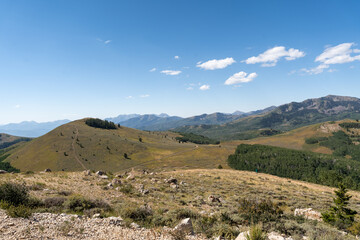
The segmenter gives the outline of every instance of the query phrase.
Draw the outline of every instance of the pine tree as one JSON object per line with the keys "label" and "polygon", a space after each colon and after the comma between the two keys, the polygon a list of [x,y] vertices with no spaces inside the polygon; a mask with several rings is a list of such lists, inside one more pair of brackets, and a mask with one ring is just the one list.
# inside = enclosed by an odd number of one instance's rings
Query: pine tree
{"label": "pine tree", "polygon": [[330,207],[330,208],[329,212],[326,212],[322,214],[323,221],[329,223],[338,227],[342,229],[346,229],[347,227],[351,226],[354,221],[354,218],[357,213],[357,212],[347,207],[352,196],[348,194],[347,195],[347,190],[344,185],[345,184],[339,184],[339,189],[334,191],[337,197],[333,199],[335,205]]}

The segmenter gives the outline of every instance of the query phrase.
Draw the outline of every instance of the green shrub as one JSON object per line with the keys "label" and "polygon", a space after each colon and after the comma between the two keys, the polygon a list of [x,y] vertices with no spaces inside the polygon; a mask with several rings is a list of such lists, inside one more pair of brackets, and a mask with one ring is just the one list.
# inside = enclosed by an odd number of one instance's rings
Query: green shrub
{"label": "green shrub", "polygon": [[79,213],[83,213],[84,211],[85,210],[95,208],[101,208],[108,211],[109,210],[111,209],[109,205],[110,204],[108,204],[101,200],[90,200],[85,198],[81,196],[73,196],[67,199],[64,204],[65,208],[71,211]]}
{"label": "green shrub", "polygon": [[215,225],[213,228],[213,234],[211,234],[215,237],[219,237],[218,236],[222,237],[226,239],[235,239],[239,233],[239,230],[234,226],[229,225],[227,224],[222,223]]}
{"label": "green shrub", "polygon": [[173,211],[169,212],[169,214],[174,215],[177,220],[181,220],[186,218],[197,219],[199,216],[199,214],[195,212],[190,209],[186,208],[181,208]]}
{"label": "green shrub", "polygon": [[282,217],[280,216],[284,213],[281,209],[279,204],[274,203],[270,200],[245,199],[241,199],[239,202],[239,212],[241,217],[248,223],[254,223],[256,224],[260,222],[265,222],[276,221]]}
{"label": "green shrub", "polygon": [[120,188],[120,192],[127,194],[128,194],[132,193],[134,188],[133,187],[131,184],[126,184]]}
{"label": "green shrub", "polygon": [[0,201],[4,201],[7,202],[12,205],[16,206],[21,205],[25,205],[27,204],[29,200],[28,189],[24,186],[19,184],[13,183],[5,183],[1,185],[0,186]]}
{"label": "green shrub", "polygon": [[266,235],[264,234],[262,230],[262,225],[260,224],[259,224],[252,226],[250,229],[249,234],[246,235],[246,239],[249,240],[264,240],[266,239]]}
{"label": "green shrub", "polygon": [[46,198],[44,201],[44,204],[46,208],[57,207],[62,206],[66,200],[66,198],[62,197],[54,197],[50,198]]}
{"label": "green shrub", "polygon": [[149,207],[145,206],[140,206],[142,207],[134,208],[128,208],[123,210],[123,216],[127,218],[129,218],[137,222],[151,222],[151,217],[153,216],[153,212],[152,211]]}
{"label": "green shrub", "polygon": [[10,205],[7,209],[6,211],[9,216],[15,218],[19,218],[19,217],[23,218],[27,218],[31,216],[32,212],[31,208],[28,208],[30,207],[24,205],[20,205],[16,206]]}

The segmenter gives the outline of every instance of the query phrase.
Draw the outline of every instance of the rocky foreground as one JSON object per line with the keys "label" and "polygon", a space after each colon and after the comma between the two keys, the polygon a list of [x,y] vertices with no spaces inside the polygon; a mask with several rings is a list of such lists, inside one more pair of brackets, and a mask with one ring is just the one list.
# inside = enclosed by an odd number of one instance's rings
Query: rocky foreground
{"label": "rocky foreground", "polygon": [[[140,228],[136,225],[131,228],[125,227],[121,218],[114,217],[106,218],[92,218],[82,217],[77,215],[65,214],[39,213],[34,213],[29,219],[8,217],[4,211],[0,209],[0,239],[84,239],[102,239],[106,240],[110,239],[139,240],[146,239],[167,240],[174,239],[174,237],[169,230],[163,229],[148,229]],[[197,240],[204,239],[199,236],[187,236],[187,239]]]}

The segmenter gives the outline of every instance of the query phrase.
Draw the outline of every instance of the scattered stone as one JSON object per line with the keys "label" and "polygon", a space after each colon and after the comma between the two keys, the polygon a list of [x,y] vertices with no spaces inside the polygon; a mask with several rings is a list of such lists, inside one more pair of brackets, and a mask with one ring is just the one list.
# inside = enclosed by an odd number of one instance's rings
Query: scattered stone
{"label": "scattered stone", "polygon": [[247,235],[249,235],[249,231],[245,231],[247,232],[241,232],[237,237],[235,240],[247,240]]}
{"label": "scattered stone", "polygon": [[100,170],[95,173],[96,176],[100,176],[105,175],[105,172],[104,172]]}
{"label": "scattered stone", "polygon": [[320,212],[316,211],[311,208],[307,208],[303,209],[295,209],[294,214],[294,216],[302,216],[307,219],[312,220],[322,221],[322,217]]}
{"label": "scattered stone", "polygon": [[0,170],[0,174],[3,174],[8,173],[8,172],[4,170]]}
{"label": "scattered stone", "polygon": [[130,224],[130,227],[134,229],[138,229],[141,227],[139,225],[133,222],[133,223]]}
{"label": "scattered stone", "polygon": [[120,179],[115,178],[112,180],[112,184],[115,185],[121,185],[122,183]]}
{"label": "scattered stone", "polygon": [[97,213],[93,215],[92,218],[100,218],[101,214],[100,216],[100,213]]}
{"label": "scattered stone", "polygon": [[91,171],[89,170],[85,170],[84,173],[85,176],[91,176]]}
{"label": "scattered stone", "polygon": [[111,217],[107,218],[107,219],[109,223],[109,225],[114,225],[119,226],[123,224],[123,219],[120,217]]}
{"label": "scattered stone", "polygon": [[48,168],[43,171],[45,172],[51,172],[51,169],[48,169]]}
{"label": "scattered stone", "polygon": [[213,195],[210,195],[208,198],[208,202],[213,203],[221,203],[221,202],[220,198]]}
{"label": "scattered stone", "polygon": [[135,178],[135,174],[131,172],[131,174],[130,172],[126,179],[129,180],[134,180]]}
{"label": "scattered stone", "polygon": [[111,183],[110,183],[106,186],[109,188],[113,188],[113,184]]}
{"label": "scattered stone", "polygon": [[174,189],[178,188],[178,185],[174,183],[170,183],[170,187]]}
{"label": "scattered stone", "polygon": [[170,179],[165,179],[165,182],[171,184],[172,183],[177,184],[177,179],[172,177],[168,178]]}
{"label": "scattered stone", "polygon": [[110,178],[106,175],[100,175],[99,178],[103,179],[107,179]]}
{"label": "scattered stone", "polygon": [[267,236],[269,240],[293,240],[293,238],[291,237],[285,237],[280,234],[275,232],[272,232],[267,235]]}
{"label": "scattered stone", "polygon": [[194,233],[192,222],[190,218],[185,218],[187,219],[183,219],[176,227],[175,225],[174,231],[179,231],[184,232],[184,233],[193,235]]}

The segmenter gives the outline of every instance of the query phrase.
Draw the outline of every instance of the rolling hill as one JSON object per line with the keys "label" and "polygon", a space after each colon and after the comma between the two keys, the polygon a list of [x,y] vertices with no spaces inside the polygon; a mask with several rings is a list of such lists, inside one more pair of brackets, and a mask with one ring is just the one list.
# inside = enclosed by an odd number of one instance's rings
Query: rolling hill
{"label": "rolling hill", "polygon": [[218,145],[198,145],[191,143],[180,143],[175,138],[180,135],[172,132],[148,132],[124,127],[108,130],[91,127],[85,124],[85,118],[63,125],[44,135],[7,152],[10,156],[6,160],[13,166],[23,171],[30,170],[35,171],[44,170],[46,167],[56,171],[76,171],[86,169],[112,171],[117,171],[135,168],[170,169],[175,168],[215,168],[220,164],[226,167],[226,158],[236,147],[232,145],[219,147]]}
{"label": "rolling hill", "polygon": [[0,133],[0,149],[3,149],[18,143],[21,142],[26,142],[31,140],[31,138],[22,137],[14,136],[8,134]]}
{"label": "rolling hill", "polygon": [[232,122],[220,125],[208,125],[186,126],[177,128],[174,130],[181,132],[190,132],[206,136],[211,138],[224,140],[237,139],[251,139],[262,135],[264,129],[274,129],[278,131],[287,131],[304,126],[327,121],[334,121],[347,118],[354,119],[360,119],[360,99],[351,97],[329,95],[321,98],[309,99],[299,103],[298,102],[294,102],[282,105],[264,114],[250,116],[236,120]]}

